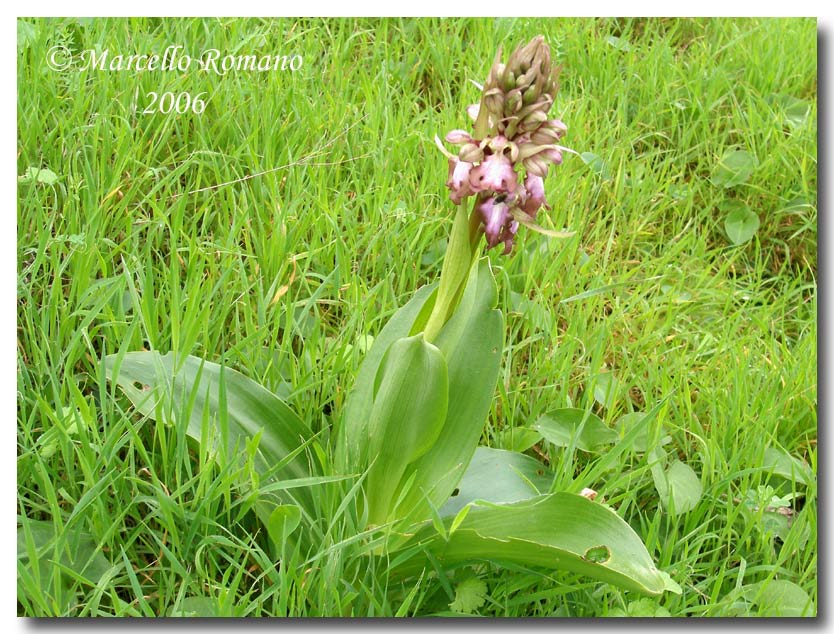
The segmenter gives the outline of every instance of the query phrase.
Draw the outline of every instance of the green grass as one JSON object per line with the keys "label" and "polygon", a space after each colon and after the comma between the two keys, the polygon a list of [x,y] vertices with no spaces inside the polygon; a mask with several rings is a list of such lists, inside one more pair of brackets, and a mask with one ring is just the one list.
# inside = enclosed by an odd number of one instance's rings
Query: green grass
{"label": "green grass", "polygon": [[[552,208],[543,224],[577,232],[565,241],[524,232],[511,259],[489,251],[507,324],[502,375],[482,443],[502,447],[504,429],[529,425],[555,407],[592,407],[610,425],[625,413],[658,409],[667,455],[693,467],[704,487],[695,509],[678,515],[661,507],[645,454],[628,454],[602,469],[599,456],[538,444],[528,452],[547,462],[561,487],[591,486],[638,531],[656,562],[684,588],[650,601],[675,616],[756,615],[770,606],[743,602],[744,589],[757,582],[791,581],[817,602],[817,484],[799,485],[770,475],[765,450],[775,448],[808,463],[816,473],[816,25],[814,20],[663,19],[261,20],[110,19],[89,21],[28,19],[18,32],[18,176],[31,167],[52,170],[57,183],[21,182],[18,189],[18,309],[17,508],[19,528],[18,611],[20,615],[164,615],[181,609],[188,597],[209,597],[201,609],[224,615],[359,616],[423,615],[448,612],[459,577],[447,580],[431,571],[404,584],[388,580],[385,562],[360,559],[347,520],[330,527],[315,562],[290,551],[277,567],[266,538],[240,500],[237,471],[187,447],[181,432],[139,417],[105,379],[100,361],[107,354],[144,348],[193,354],[234,367],[283,397],[326,438],[359,366],[363,336],[375,333],[418,287],[437,279],[454,209],[444,186],[447,165],[431,138],[469,123],[463,109],[472,102],[500,43],[506,50],[542,32],[565,68],[554,112],[568,124],[567,145],[601,158],[590,166],[573,155],[545,181]],[[640,598],[562,571],[482,568],[473,569],[487,588],[480,614],[490,616],[606,616]],[[226,53],[303,55],[303,67],[295,73],[55,72],[46,67],[47,50],[56,44],[125,54],[158,52],[179,43],[193,56],[210,47]],[[744,502],[766,485],[796,494],[790,526],[775,536],[764,512]],[[204,114],[142,115],[149,91],[207,93]],[[749,181],[726,189],[711,181],[715,165],[730,150],[746,150],[758,160]],[[723,230],[726,200],[742,201],[762,223],[751,242],[734,247]],[[92,583],[64,551],[80,529],[101,570]],[[32,565],[37,527],[50,526],[57,539],[37,566]],[[772,95],[801,99],[810,110],[790,122]],[[616,378],[614,391],[594,404],[594,387],[606,371]]]}

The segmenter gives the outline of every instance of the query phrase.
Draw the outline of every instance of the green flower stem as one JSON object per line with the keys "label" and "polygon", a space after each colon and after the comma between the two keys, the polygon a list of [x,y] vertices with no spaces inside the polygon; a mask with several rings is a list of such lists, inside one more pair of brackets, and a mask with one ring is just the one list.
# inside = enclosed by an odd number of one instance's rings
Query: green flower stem
{"label": "green flower stem", "polygon": [[444,260],[435,304],[424,331],[424,337],[427,342],[433,342],[458,305],[473,265],[477,260],[480,232],[480,221],[474,208],[468,216],[463,206],[458,206],[454,223]]}

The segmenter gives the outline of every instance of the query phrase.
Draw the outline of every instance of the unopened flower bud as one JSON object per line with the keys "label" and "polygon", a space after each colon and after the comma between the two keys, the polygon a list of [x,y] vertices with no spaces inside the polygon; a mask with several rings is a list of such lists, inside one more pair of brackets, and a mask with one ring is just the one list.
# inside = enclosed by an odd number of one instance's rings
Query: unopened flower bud
{"label": "unopened flower bud", "polygon": [[523,164],[528,174],[532,174],[541,178],[545,178],[549,164],[549,161],[539,153],[528,158],[523,161]]}
{"label": "unopened flower bud", "polygon": [[511,70],[517,75],[522,74],[535,65],[540,64],[545,53],[549,62],[549,50],[544,40],[543,36],[537,36],[521,49],[517,49],[510,57],[507,66]]}
{"label": "unopened flower bud", "polygon": [[558,132],[560,137],[567,133],[567,127],[561,120],[557,119],[549,119],[545,124],[546,127],[554,130]]}
{"label": "unopened flower bud", "polygon": [[455,144],[471,143],[472,139],[471,135],[467,132],[463,130],[452,130],[445,137],[446,141],[450,143]]}
{"label": "unopened flower bud", "polygon": [[522,105],[522,95],[521,91],[517,89],[513,89],[507,93],[504,105],[503,112],[505,116],[509,116],[519,111]]}
{"label": "unopened flower bud", "polygon": [[559,149],[555,148],[547,148],[543,153],[546,158],[551,162],[556,165],[561,165],[563,158],[562,153]]}
{"label": "unopened flower bud", "polygon": [[531,132],[538,129],[547,119],[547,114],[539,110],[535,110],[524,117],[519,124],[519,129],[523,132]]}
{"label": "unopened flower bud", "polygon": [[[533,67],[526,72],[518,77],[516,78],[515,87],[523,91],[530,89],[536,90],[535,82],[537,78],[539,68]],[[543,88],[545,86],[539,86],[539,89]]]}
{"label": "unopened flower bud", "polygon": [[536,145],[549,145],[557,143],[559,141],[560,135],[558,131],[552,128],[543,125],[533,132],[530,138],[531,142]]}
{"label": "unopened flower bud", "polygon": [[532,85],[525,90],[523,92],[522,102],[524,106],[534,103],[539,96],[538,92]]}
{"label": "unopened flower bud", "polygon": [[[506,66],[499,61],[496,61],[491,68],[484,88],[487,89],[494,87],[498,87],[502,83],[502,79],[505,74]],[[496,58],[496,59],[500,59],[500,50]]]}
{"label": "unopened flower bud", "polygon": [[489,112],[497,119],[501,117],[503,113],[504,103],[504,95],[500,88],[496,87],[484,93],[484,103]]}
{"label": "unopened flower bud", "polygon": [[460,150],[457,157],[462,161],[473,163],[482,161],[484,157],[483,151],[479,145],[474,143],[466,143]]}

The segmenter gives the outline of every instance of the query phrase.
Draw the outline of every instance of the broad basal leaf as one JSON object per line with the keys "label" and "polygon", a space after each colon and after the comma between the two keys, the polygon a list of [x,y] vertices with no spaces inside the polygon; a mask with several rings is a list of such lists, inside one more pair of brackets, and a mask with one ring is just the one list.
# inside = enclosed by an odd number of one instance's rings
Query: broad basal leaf
{"label": "broad basal leaf", "polygon": [[368,424],[373,403],[375,379],[384,356],[393,342],[409,336],[412,326],[422,311],[429,310],[433,304],[435,290],[438,285],[434,284],[420,288],[411,300],[391,317],[379,334],[374,337],[373,343],[363,360],[348,398],[342,418],[337,441],[337,467],[343,471],[350,471],[354,465],[368,465]]}
{"label": "broad basal leaf", "polygon": [[[563,493],[554,493],[507,505],[475,505],[453,533],[445,540],[430,524],[421,529],[408,545],[421,544],[441,566],[450,567],[473,561],[488,561],[498,564],[507,563],[554,570],[568,570],[619,586],[648,594],[659,594],[665,590],[680,592],[680,588],[667,575],[656,568],[638,535],[611,509],[578,495]],[[427,563],[419,557],[412,557],[401,564],[400,574],[418,573]],[[452,518],[443,521],[450,525]]]}
{"label": "broad basal leaf", "polygon": [[[452,318],[443,327],[435,341],[447,364],[449,403],[440,433],[429,451],[409,466],[404,478],[414,477],[401,507],[411,510],[415,521],[430,517],[426,495],[437,508],[446,501],[462,476],[477,446],[494,394],[500,364],[503,336],[503,321],[500,311],[495,310],[497,292],[488,261],[483,260],[473,269],[462,298]],[[347,404],[339,440],[340,465],[343,470],[356,472],[369,463],[367,448],[368,428],[373,404],[374,384],[378,369],[387,350],[398,339],[415,335],[425,323],[433,304],[433,287],[424,287],[417,292],[414,298],[395,314],[374,340],[374,344],[363,362]]]}
{"label": "broad basal leaf", "polygon": [[501,312],[495,309],[497,302],[497,288],[488,262],[485,258],[473,270],[461,301],[453,316],[440,333],[435,343],[446,359],[449,384],[449,402],[446,417],[439,435],[432,448],[408,469],[415,474],[414,485],[404,507],[427,508],[423,498],[427,495],[436,508],[443,505],[459,482],[477,447],[495,392],[503,346],[503,318]]}
{"label": "broad basal leaf", "polygon": [[[191,356],[177,358],[171,353],[163,355],[155,351],[127,353],[120,362],[117,354],[106,357],[105,364],[108,379],[115,381],[141,413],[165,423],[176,422],[185,425],[187,435],[204,443],[202,427],[204,413],[208,418],[210,435],[217,449],[222,441],[229,459],[237,459],[246,446],[247,440],[260,434],[257,458],[258,471],[286,479],[305,478],[314,474],[307,452],[302,450],[276,473],[271,470],[304,445],[312,435],[309,428],[283,401],[256,382],[231,369]],[[294,499],[312,508],[311,494],[300,487],[292,492]]]}
{"label": "broad basal leaf", "polygon": [[529,456],[516,452],[484,447],[478,447],[454,494],[443,506],[440,510],[441,517],[454,516],[468,503],[478,500],[497,504],[517,502],[535,497],[549,491],[554,476],[540,462]]}
{"label": "broad basal leaf", "polygon": [[448,405],[449,385],[446,363],[443,355],[437,347],[425,341],[421,334],[395,341],[386,353],[375,380],[374,396],[368,424],[370,456],[371,463],[365,490],[369,511],[369,521],[373,524],[382,524],[387,520],[407,466],[431,449],[437,439],[445,419]]}

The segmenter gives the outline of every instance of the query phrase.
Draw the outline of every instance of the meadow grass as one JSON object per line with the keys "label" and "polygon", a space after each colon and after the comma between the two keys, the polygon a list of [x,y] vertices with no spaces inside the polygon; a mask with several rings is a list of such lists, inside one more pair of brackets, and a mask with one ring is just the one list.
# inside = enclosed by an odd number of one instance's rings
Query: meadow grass
{"label": "meadow grass", "polygon": [[[506,324],[503,370],[481,442],[506,447],[509,430],[530,425],[555,407],[592,407],[609,426],[625,414],[656,409],[668,455],[694,468],[704,488],[695,509],[677,514],[660,506],[648,454],[629,452],[612,461],[539,443],[529,450],[555,473],[555,488],[591,487],[640,533],[654,559],[684,590],[646,601],[612,587],[560,571],[480,566],[469,570],[487,589],[479,613],[488,616],[607,616],[635,605],[681,617],[765,613],[769,606],[744,595],[752,583],[790,580],[817,601],[816,481],[794,484],[771,475],[772,448],[816,467],[816,22],[803,19],[385,19],[93,19],[23,20],[18,32],[18,176],[33,167],[52,171],[58,179],[22,178],[18,191],[18,614],[23,615],[167,615],[183,611],[242,616],[410,616],[449,613],[458,580],[432,570],[405,582],[388,579],[385,561],[361,558],[347,518],[328,528],[317,557],[283,551],[281,567],[239,495],[240,472],[187,445],[182,431],[143,419],[103,376],[103,355],[142,348],[193,354],[236,368],[281,396],[326,439],[352,384],[366,342],[419,286],[437,280],[454,208],[444,187],[447,167],[431,138],[468,124],[463,108],[474,101],[499,44],[507,50],[541,32],[564,67],[554,112],[569,125],[565,143],[586,157],[570,156],[545,182],[552,208],[541,223],[576,235],[557,241],[526,231],[510,259],[490,250]],[[52,71],[46,65],[47,50],[56,45],[125,54],[158,52],[178,43],[194,56],[209,48],[232,54],[301,54],[304,66],[296,72],[247,73]],[[204,113],[142,115],[150,92],[207,93]],[[752,240],[736,247],[724,229],[727,201],[741,201],[762,221]],[[745,150],[757,159],[749,180],[728,188],[715,182],[715,167],[730,150]],[[100,567],[92,583],[67,556],[72,529],[83,531]],[[775,531],[765,510],[768,484],[779,494],[793,493],[790,523]],[[38,530],[57,536],[37,566]]]}

